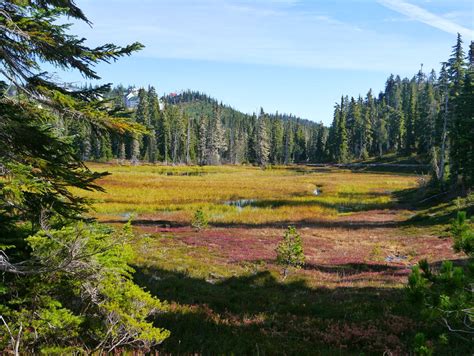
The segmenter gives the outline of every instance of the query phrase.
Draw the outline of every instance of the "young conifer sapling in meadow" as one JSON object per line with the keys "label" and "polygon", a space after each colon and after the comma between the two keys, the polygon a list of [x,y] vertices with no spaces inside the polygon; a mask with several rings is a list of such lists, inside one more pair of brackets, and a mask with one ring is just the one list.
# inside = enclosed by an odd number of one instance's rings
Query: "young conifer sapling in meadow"
{"label": "young conifer sapling in meadow", "polygon": [[208,224],[208,220],[207,217],[202,208],[198,208],[195,212],[194,216],[191,223],[192,227],[199,231],[200,230],[207,228]]}
{"label": "young conifer sapling in meadow", "polygon": [[294,226],[289,226],[283,237],[282,242],[281,240],[276,249],[277,257],[277,263],[283,266],[283,277],[286,278],[290,267],[300,268],[304,265],[305,261],[305,257],[302,244],[301,237]]}

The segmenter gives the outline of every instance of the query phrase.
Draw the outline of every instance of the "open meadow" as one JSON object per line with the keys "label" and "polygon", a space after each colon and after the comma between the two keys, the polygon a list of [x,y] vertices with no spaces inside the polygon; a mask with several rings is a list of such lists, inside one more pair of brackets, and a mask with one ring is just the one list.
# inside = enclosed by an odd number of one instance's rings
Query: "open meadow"
{"label": "open meadow", "polygon": [[[233,354],[326,354],[381,353],[389,350],[393,354],[405,354],[417,329],[417,324],[403,292],[411,266],[424,257],[432,262],[460,257],[452,252],[450,238],[440,238],[440,229],[431,230],[408,222],[415,213],[408,203],[399,198],[420,184],[421,176],[412,174],[356,172],[333,168],[303,166],[273,167],[265,170],[255,167],[238,166],[178,167],[145,165],[135,166],[90,163],[90,169],[112,173],[99,182],[106,192],[86,192],[85,196],[94,200],[95,216],[101,221],[114,225],[121,224],[132,218],[137,236],[134,245],[137,257],[134,264],[136,281],[168,304],[166,312],[158,316],[156,324],[170,329],[172,335],[163,343],[163,350],[172,353]],[[302,237],[306,261],[304,268],[291,270],[287,278],[282,278],[281,267],[277,265],[275,249],[288,225],[294,225]],[[196,209],[202,209],[209,222],[208,228],[197,230],[190,225]]]}

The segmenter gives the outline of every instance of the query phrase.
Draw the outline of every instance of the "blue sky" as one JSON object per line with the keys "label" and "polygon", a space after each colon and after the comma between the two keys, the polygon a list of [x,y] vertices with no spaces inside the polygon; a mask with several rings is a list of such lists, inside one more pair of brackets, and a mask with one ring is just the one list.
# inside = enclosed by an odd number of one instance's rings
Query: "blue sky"
{"label": "blue sky", "polygon": [[[94,24],[92,28],[82,24],[75,25],[72,30],[80,36],[86,37],[90,45],[112,42],[123,45],[135,41],[141,41],[146,47],[143,51],[112,65],[99,65],[97,69],[104,82],[132,84],[139,86],[154,85],[160,93],[191,89],[200,90],[244,112],[256,111],[261,105],[267,112],[287,112],[316,121],[331,122],[334,103],[343,94],[357,96],[372,88],[377,92],[383,88],[385,80],[390,73],[411,77],[423,63],[426,70],[439,69],[439,62],[447,60],[458,31],[463,35],[466,47],[469,41],[474,38],[474,2],[469,0],[260,0],[75,0]],[[83,80],[76,73],[60,73],[65,80],[77,82]]]}

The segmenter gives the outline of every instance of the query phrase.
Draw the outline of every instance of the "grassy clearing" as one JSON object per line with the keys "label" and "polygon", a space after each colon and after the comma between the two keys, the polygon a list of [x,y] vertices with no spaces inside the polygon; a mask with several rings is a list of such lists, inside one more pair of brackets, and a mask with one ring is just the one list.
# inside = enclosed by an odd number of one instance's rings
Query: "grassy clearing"
{"label": "grassy clearing", "polygon": [[[435,262],[442,259],[459,257],[452,253],[451,242],[406,223],[416,213],[401,207],[395,197],[417,186],[419,176],[384,173],[360,173],[337,169],[308,167],[274,167],[265,171],[254,167],[203,167],[123,166],[91,164],[92,169],[112,172],[100,182],[106,188],[106,193],[87,193],[87,197],[96,199],[96,214],[103,221],[121,223],[133,212],[138,233],[134,246],[137,253],[135,264],[137,282],[169,304],[167,312],[156,319],[157,324],[168,328],[173,334],[162,346],[164,352],[191,354],[340,354],[380,354],[386,351],[392,354],[403,354],[408,351],[416,329],[415,314],[404,298],[404,285],[411,266],[423,257]],[[301,235],[306,257],[304,269],[292,270],[287,280],[282,278],[281,267],[276,264],[275,249],[288,224],[296,225]],[[190,226],[196,208],[202,208],[209,218],[210,228],[197,230]],[[241,207],[224,203],[242,199],[249,200]]]}
{"label": "grassy clearing", "polygon": [[[340,170],[305,167],[276,167],[264,171],[255,167],[237,167],[233,166],[209,167],[119,166],[92,164],[91,168],[99,171],[106,170],[113,174],[100,182],[106,189],[106,193],[86,193],[86,196],[96,200],[95,208],[98,216],[127,216],[132,213],[142,215],[151,214],[158,219],[189,223],[196,209],[200,207],[205,211],[211,224],[253,224],[306,221],[318,218],[331,218],[342,212],[349,212],[379,207],[386,208],[393,202],[391,192],[416,186],[416,179],[411,176],[396,176],[383,174],[359,174]],[[225,202],[234,201],[243,199],[254,199],[255,203],[242,208],[226,205]],[[317,196],[313,195],[316,188],[322,193]]]}
{"label": "grassy clearing", "polygon": [[466,193],[456,191],[452,192],[448,191],[443,193],[437,191],[431,192],[428,186],[428,189],[414,190],[408,190],[399,195],[399,199],[412,202],[413,207],[416,211],[408,215],[406,220],[403,223],[403,229],[404,233],[414,236],[427,233],[442,237],[448,237],[450,224],[452,220],[456,217],[458,211],[466,211],[468,216],[474,215],[474,192]]}

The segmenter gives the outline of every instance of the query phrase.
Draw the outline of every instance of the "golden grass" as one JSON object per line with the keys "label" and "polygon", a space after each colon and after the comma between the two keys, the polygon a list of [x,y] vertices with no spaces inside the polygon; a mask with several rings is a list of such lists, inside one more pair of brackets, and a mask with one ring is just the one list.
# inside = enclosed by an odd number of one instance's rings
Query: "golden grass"
{"label": "golden grass", "polygon": [[[111,172],[110,176],[106,177],[99,182],[106,190],[105,192],[77,192],[81,195],[95,200],[94,208],[98,217],[127,215],[133,213],[139,216],[153,216],[157,218],[188,223],[197,207],[202,207],[208,216],[211,223],[228,223],[257,224],[329,218],[341,213],[380,207],[387,207],[392,201],[392,191],[416,186],[416,177],[375,173],[356,173],[346,170],[295,166],[287,167],[274,167],[265,171],[257,167],[241,166],[228,166],[194,167],[180,166],[173,167],[148,165],[136,166],[126,166],[90,163],[91,170]],[[241,208],[225,205],[225,202],[241,199],[255,199],[252,205]],[[312,194],[317,187],[323,192],[318,196]]]}

